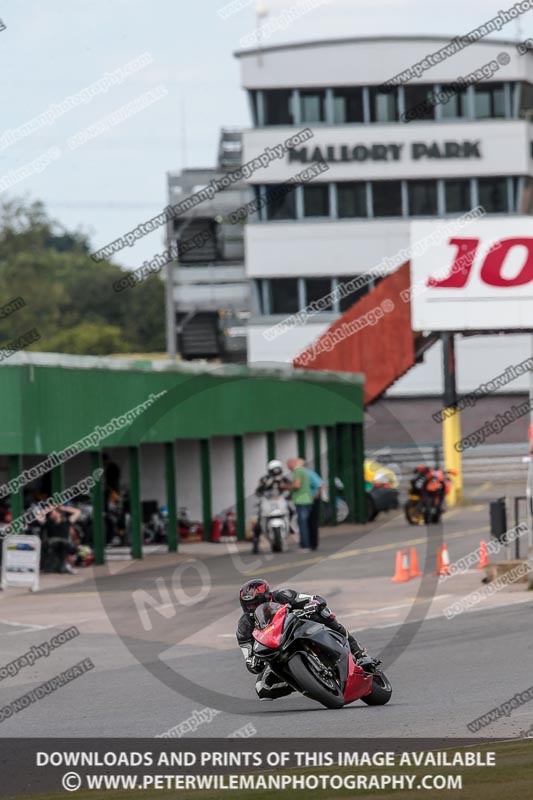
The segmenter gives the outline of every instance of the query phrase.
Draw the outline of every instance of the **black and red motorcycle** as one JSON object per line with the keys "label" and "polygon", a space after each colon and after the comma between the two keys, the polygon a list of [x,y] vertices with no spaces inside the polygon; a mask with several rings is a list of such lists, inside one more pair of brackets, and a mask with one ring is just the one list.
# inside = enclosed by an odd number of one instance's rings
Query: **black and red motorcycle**
{"label": "black and red motorcycle", "polygon": [[254,614],[254,655],[266,662],[275,675],[288,684],[295,690],[319,702],[328,708],[340,708],[359,699],[369,705],[385,705],[390,699],[393,689],[375,659],[366,658],[355,664],[346,637],[309,618],[315,612],[293,609],[288,604],[269,602],[260,605]]}

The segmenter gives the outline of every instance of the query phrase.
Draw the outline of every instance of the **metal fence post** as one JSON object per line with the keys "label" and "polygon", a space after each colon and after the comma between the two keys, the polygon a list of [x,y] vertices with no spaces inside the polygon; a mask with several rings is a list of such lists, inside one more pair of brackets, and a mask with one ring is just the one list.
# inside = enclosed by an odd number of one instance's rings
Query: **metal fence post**
{"label": "metal fence post", "polygon": [[244,479],[244,437],[241,435],[236,435],[233,440],[234,444],[235,485],[236,493],[236,520],[237,536],[239,540],[245,539],[245,502]]}
{"label": "metal fence post", "polygon": [[129,464],[130,490],[131,542],[131,554],[133,558],[142,558],[143,554],[142,549],[141,518],[140,477],[140,467],[139,446],[128,446]]}
{"label": "metal fence post", "polygon": [[[312,428],[313,456],[313,468],[322,478],[322,468],[321,445],[320,426],[314,425]],[[319,509],[319,524],[323,524],[324,518],[323,501],[320,498]]]}
{"label": "metal fence post", "polygon": [[352,433],[350,424],[343,423],[338,425],[340,444],[341,468],[341,477],[344,484],[344,496],[349,509],[347,521],[354,521],[356,517],[356,508],[355,477],[353,467],[354,458],[352,448]]}
{"label": "metal fence post", "polygon": [[52,467],[50,471],[51,477],[51,491],[52,495],[61,493],[64,488],[64,464],[60,463]]}
{"label": "metal fence post", "polygon": [[267,439],[267,459],[268,461],[272,460],[276,458],[276,439],[275,432],[271,431],[266,433]]}
{"label": "metal fence post", "polygon": [[297,456],[302,459],[306,460],[306,430],[298,429],[297,432],[297,445],[298,451]]}
{"label": "metal fence post", "polygon": [[[18,489],[10,494],[10,503],[12,518],[12,522],[21,517],[24,511],[23,504],[23,489],[20,485]],[[19,454],[8,455],[9,479],[10,481],[19,477],[22,471],[22,456]]]}
{"label": "metal fence post", "polygon": [[327,426],[326,430],[327,436],[327,449],[328,471],[328,488],[330,511],[330,516],[329,525],[337,526],[336,501],[336,492],[335,479],[337,472],[337,441],[336,428],[333,426]]}
{"label": "metal fence post", "polygon": [[175,449],[175,441],[164,443],[165,455],[166,501],[168,513],[168,526],[167,530],[168,552],[176,552],[178,549],[177,524],[176,474]]}
{"label": "metal fence post", "polygon": [[355,521],[362,524],[367,523],[367,502],[364,473],[364,459],[365,455],[364,446],[364,432],[362,423],[356,423],[351,425],[352,446],[352,458],[355,504]]}
{"label": "metal fence post", "polygon": [[[95,564],[103,564],[105,561],[105,541],[106,537],[105,533],[103,491],[103,474],[91,489],[91,500],[93,509],[92,516],[92,526],[94,557]],[[90,451],[91,468],[91,472],[93,476],[96,470],[102,469],[102,459],[100,451]]]}
{"label": "metal fence post", "polygon": [[200,439],[200,446],[201,476],[202,498],[202,509],[204,536],[204,541],[209,541],[211,536],[212,518],[211,476],[210,453],[210,443],[209,439]]}

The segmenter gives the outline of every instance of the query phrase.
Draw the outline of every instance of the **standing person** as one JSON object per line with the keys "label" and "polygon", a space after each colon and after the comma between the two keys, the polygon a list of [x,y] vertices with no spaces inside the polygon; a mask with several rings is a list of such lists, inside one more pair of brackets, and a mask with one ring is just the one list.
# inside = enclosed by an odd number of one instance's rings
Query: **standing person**
{"label": "standing person", "polygon": [[310,479],[305,469],[303,459],[297,458],[287,460],[287,465],[292,474],[292,481],[288,488],[291,490],[291,497],[296,507],[297,516],[300,535],[300,547],[305,551],[310,551],[309,528],[309,517],[312,506],[312,498],[310,486]]}
{"label": "standing person", "polygon": [[118,465],[112,461],[108,453],[104,451],[102,458],[104,469],[104,505],[106,536],[106,544],[118,545],[123,544],[124,534],[121,535],[121,528],[119,520],[122,509],[122,501],[120,493],[120,469]]}
{"label": "standing person", "polygon": [[320,475],[317,472],[306,466],[305,470],[308,475],[310,483],[310,488],[312,499],[312,505],[309,517],[309,533],[310,549],[314,551],[318,548],[319,536],[319,522],[322,490],[324,482]]}
{"label": "standing person", "polygon": [[106,502],[111,492],[113,491],[120,494],[120,468],[116,463],[112,461],[108,453],[104,451],[102,457],[104,468],[104,482]]}

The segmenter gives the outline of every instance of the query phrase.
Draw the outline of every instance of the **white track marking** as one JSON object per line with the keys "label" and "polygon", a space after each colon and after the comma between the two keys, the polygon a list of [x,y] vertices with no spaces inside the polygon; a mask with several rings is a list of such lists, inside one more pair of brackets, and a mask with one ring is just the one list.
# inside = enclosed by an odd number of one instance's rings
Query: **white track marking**
{"label": "white track marking", "polygon": [[[463,612],[467,614],[492,611],[509,608],[517,604],[529,603],[533,602],[533,598],[529,597],[514,600],[512,603],[504,603],[488,607],[473,608]],[[399,622],[393,622],[380,625],[374,625],[362,628],[350,628],[350,632],[356,632],[394,627],[399,627],[405,624],[406,620]],[[415,620],[409,620],[409,624],[414,624],[418,622],[425,622],[426,620],[445,619],[443,612],[436,612]]]}
{"label": "white track marking", "polygon": [[44,630],[49,628],[56,627],[53,625],[43,625],[26,623],[22,623],[1,619],[0,620],[0,624],[15,627],[27,629],[24,631],[18,631],[15,633],[20,633],[27,632],[31,630]]}
{"label": "white track marking", "polygon": [[[344,613],[340,615],[343,619],[345,618],[357,616],[365,614],[375,614],[390,611],[400,610],[401,609],[410,607],[417,602],[424,602],[421,600],[416,600],[400,604],[387,606],[376,609],[362,610],[356,612]],[[450,597],[453,595],[444,594],[435,597],[431,600],[437,600]]]}

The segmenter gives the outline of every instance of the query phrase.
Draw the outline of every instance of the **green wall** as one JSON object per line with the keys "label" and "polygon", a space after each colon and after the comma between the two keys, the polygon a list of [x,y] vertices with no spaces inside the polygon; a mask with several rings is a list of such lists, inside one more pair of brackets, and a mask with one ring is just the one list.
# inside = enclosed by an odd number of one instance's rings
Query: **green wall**
{"label": "green wall", "polygon": [[0,367],[0,454],[46,454],[69,445],[145,401],[149,396],[166,390],[166,394],[134,421],[106,438],[96,446],[133,445],[143,442],[164,442],[179,438],[202,438],[286,429],[301,429],[311,425],[329,425],[341,422],[363,423],[363,376],[280,370],[257,370],[240,367],[221,367],[209,372],[194,373],[176,364],[164,370],[138,367],[124,368],[91,368],[25,364]]}

